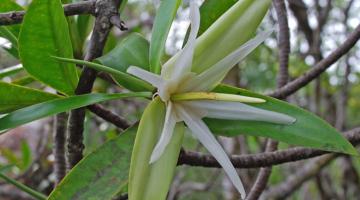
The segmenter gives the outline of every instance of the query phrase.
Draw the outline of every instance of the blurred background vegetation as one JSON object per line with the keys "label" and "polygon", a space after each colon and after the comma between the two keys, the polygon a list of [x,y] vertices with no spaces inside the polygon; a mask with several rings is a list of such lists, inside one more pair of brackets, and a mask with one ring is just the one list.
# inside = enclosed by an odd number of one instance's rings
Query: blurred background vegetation
{"label": "blurred background vegetation", "polygon": [[[346,37],[359,23],[360,1],[348,0],[287,0],[291,37],[291,51],[289,67],[291,79],[298,77],[342,43]],[[359,43],[352,51],[335,64],[319,78],[287,99],[290,102],[311,111],[321,117],[340,130],[347,130],[360,124],[360,65]],[[6,173],[11,176],[37,190],[46,193],[51,191],[54,181],[52,170],[53,155],[51,154],[52,140],[53,118],[47,118],[10,131],[11,133],[0,135],[0,167],[7,166]],[[314,169],[315,173],[306,181],[302,181],[294,192],[290,194],[289,199],[358,199],[360,195],[360,161],[355,158],[341,157],[328,162],[329,164]],[[237,193],[220,169],[197,168],[181,166],[177,171],[169,196],[169,200],[228,199],[237,199]],[[225,82],[265,94],[275,89],[278,66],[278,53],[276,33],[228,74]],[[130,30],[123,32],[113,29],[104,51],[109,51],[127,35],[132,32],[138,32],[150,39],[157,3],[149,0],[129,0],[120,15]],[[116,127],[88,113],[85,133],[86,155],[120,132]],[[180,49],[189,23],[187,1],[183,5],[179,10],[166,45],[166,52],[169,57]],[[264,138],[238,136],[232,139],[220,138],[227,152],[233,154],[261,153],[264,149]],[[290,175],[295,175],[317,159],[311,159],[274,167],[268,189],[263,196],[266,200],[266,192],[270,193],[272,189],[289,180]],[[106,107],[119,114],[134,123],[140,117],[146,102],[129,100],[105,102]],[[93,22],[91,16],[71,17],[83,27],[83,31],[73,36],[83,38],[74,46],[76,57],[81,58],[86,48]],[[15,66],[20,62],[11,54],[11,47],[6,40],[0,38],[0,70]],[[45,87],[23,72],[12,76],[0,77],[3,81],[43,88]],[[32,199],[10,186],[0,181],[0,199]],[[238,170],[246,188],[250,188],[256,177],[258,169],[242,169]],[[124,90],[98,78],[94,90],[98,92],[111,92]],[[271,8],[260,29],[266,30],[278,26],[275,11]],[[183,148],[201,151],[206,151],[188,133]],[[18,3],[26,7],[30,0],[18,0]],[[288,148],[287,144],[281,144],[280,148]],[[72,0],[63,0],[65,4]]]}

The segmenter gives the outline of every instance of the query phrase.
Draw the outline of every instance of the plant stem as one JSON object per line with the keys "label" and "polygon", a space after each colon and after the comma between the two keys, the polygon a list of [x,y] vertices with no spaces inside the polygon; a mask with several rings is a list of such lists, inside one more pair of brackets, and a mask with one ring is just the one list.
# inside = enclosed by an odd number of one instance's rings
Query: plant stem
{"label": "plant stem", "polygon": [[43,194],[41,193],[36,191],[29,187],[1,173],[0,174],[0,178],[5,180],[7,182],[13,185],[22,191],[25,192],[35,198],[39,200],[45,200],[48,198]]}

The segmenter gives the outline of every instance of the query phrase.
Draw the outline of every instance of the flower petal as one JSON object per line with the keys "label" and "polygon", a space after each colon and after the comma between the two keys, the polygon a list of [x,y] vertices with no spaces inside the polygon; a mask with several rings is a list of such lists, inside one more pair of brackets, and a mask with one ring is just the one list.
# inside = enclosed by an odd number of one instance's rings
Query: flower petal
{"label": "flower petal", "polygon": [[180,118],[185,121],[188,127],[192,132],[204,146],[210,152],[223,168],[231,181],[242,196],[242,199],[245,199],[246,194],[242,183],[235,169],[224,150],[210,131],[206,125],[201,119],[196,117],[192,115],[190,111],[185,108],[181,106],[177,106],[176,108],[178,112]]}
{"label": "flower petal", "polygon": [[164,125],[160,138],[153,151],[150,160],[150,164],[154,163],[156,161],[160,158],[164,151],[166,147],[169,143],[172,137],[175,125],[176,125],[176,118],[173,112],[173,106],[170,100],[169,103],[167,106],[166,114],[165,119]]}
{"label": "flower petal", "polygon": [[259,34],[254,38],[250,40],[236,50],[214,65],[205,71],[200,74],[192,80],[188,81],[183,87],[183,92],[192,91],[209,91],[214,88],[218,84],[219,84],[226,75],[235,65],[235,64],[240,62],[267,38],[274,31],[266,31],[268,32],[263,32]]}
{"label": "flower petal", "polygon": [[190,72],[191,70],[194,51],[196,38],[199,30],[200,24],[200,14],[199,9],[195,1],[191,1],[190,4],[190,13],[191,29],[189,37],[187,42],[185,46],[181,51],[172,69],[169,69],[172,67],[168,66],[164,67],[162,72],[162,76],[165,76],[170,72],[168,71],[172,70],[171,75],[170,77],[166,77],[166,78],[171,79],[178,79],[184,75],[185,74]]}
{"label": "flower petal", "polygon": [[159,87],[163,84],[163,79],[158,75],[150,72],[141,68],[135,66],[131,66],[127,69],[127,73],[128,73],[137,77],[149,83],[158,88]]}
{"label": "flower petal", "polygon": [[215,101],[211,100],[198,100],[196,101],[185,101],[181,103],[184,105],[199,109],[203,109],[207,111],[207,117],[212,118],[224,119],[237,120],[243,120],[258,121],[269,122],[279,124],[290,124],[295,123],[296,119],[288,115],[272,111],[262,109],[251,106],[238,102]]}

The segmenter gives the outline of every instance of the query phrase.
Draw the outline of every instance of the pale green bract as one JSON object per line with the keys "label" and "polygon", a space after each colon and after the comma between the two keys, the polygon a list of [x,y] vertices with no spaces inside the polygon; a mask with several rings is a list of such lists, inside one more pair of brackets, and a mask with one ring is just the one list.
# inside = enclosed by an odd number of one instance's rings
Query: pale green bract
{"label": "pale green bract", "polygon": [[[180,53],[174,65],[164,65],[160,75],[152,73],[138,67],[132,66],[128,68],[127,72],[135,76],[148,82],[157,88],[157,93],[167,106],[166,110],[164,126],[160,138],[153,151],[150,159],[150,163],[156,162],[160,157],[171,140],[174,128],[177,122],[184,122],[194,135],[214,157],[224,169],[231,181],[244,199],[246,195],[243,185],[234,167],[223,149],[202,119],[204,117],[223,119],[244,120],[248,120],[268,122],[279,124],[289,124],[294,123],[296,119],[284,114],[257,108],[227,98],[211,100],[200,98],[182,98],[182,100],[175,100],[180,98],[171,98],[175,96],[190,94],[208,92],[218,85],[234,65],[242,60],[271,34],[272,31],[261,33],[228,55],[213,66],[199,74],[192,73],[191,69],[197,34],[200,24],[200,15],[198,6],[192,1],[190,7],[191,32],[187,43]],[[242,96],[237,99],[246,99],[242,102],[262,103],[257,98],[247,99]]]}

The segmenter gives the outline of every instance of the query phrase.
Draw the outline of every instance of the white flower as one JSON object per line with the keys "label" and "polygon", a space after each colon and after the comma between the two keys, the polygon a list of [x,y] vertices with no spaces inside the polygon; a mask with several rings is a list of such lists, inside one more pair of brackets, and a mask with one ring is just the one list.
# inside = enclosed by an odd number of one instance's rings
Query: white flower
{"label": "white flower", "polygon": [[199,9],[195,3],[190,3],[191,30],[188,41],[177,57],[175,64],[171,66],[165,64],[160,75],[155,74],[134,66],[130,67],[127,72],[150,83],[157,88],[157,92],[161,99],[166,105],[166,113],[164,125],[160,138],[151,155],[150,163],[154,163],[162,155],[172,136],[176,122],[184,122],[194,135],[215,158],[223,168],[230,179],[243,198],[245,198],[245,191],[241,181],[234,167],[223,149],[202,119],[204,117],[223,119],[240,120],[248,120],[269,122],[281,124],[289,124],[294,123],[295,119],[287,115],[257,108],[242,103],[240,102],[255,103],[265,102],[262,99],[237,95],[212,93],[208,93],[218,84],[219,84],[232,67],[243,59],[253,50],[268,37],[271,32],[260,33],[260,34],[237,49],[214,65],[200,74],[195,74],[191,72],[192,61],[196,42],[196,38],[200,24],[200,16]]}

